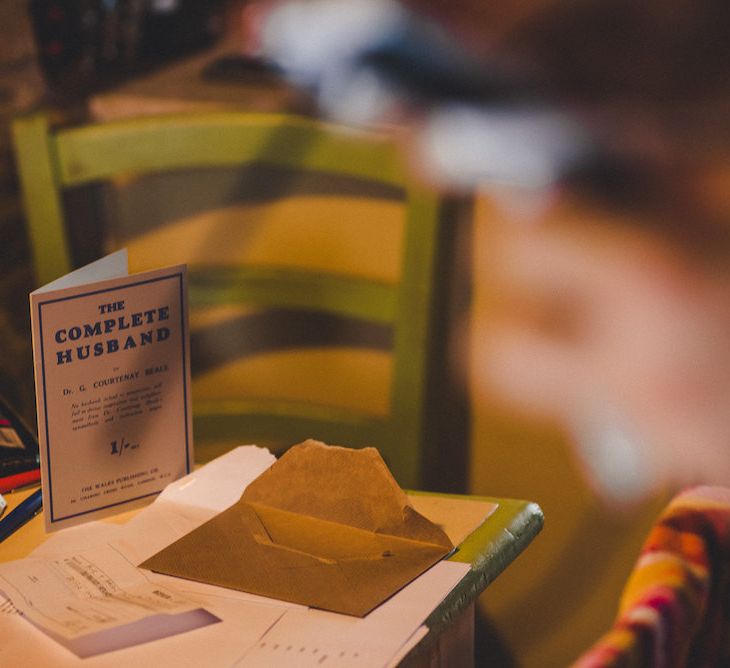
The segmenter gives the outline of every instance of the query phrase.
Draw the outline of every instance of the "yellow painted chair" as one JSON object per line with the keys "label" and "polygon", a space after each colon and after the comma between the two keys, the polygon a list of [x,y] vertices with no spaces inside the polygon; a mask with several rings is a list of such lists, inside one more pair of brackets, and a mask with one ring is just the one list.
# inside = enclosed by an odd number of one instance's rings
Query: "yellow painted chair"
{"label": "yellow painted chair", "polygon": [[[294,400],[232,396],[225,399],[197,391],[193,377],[193,410],[197,457],[204,460],[219,454],[216,443],[272,443],[284,447],[309,437],[355,447],[377,445],[401,485],[408,487],[423,486],[425,464],[432,460],[434,445],[424,427],[429,366],[432,355],[440,229],[439,202],[433,194],[410,184],[393,143],[381,137],[354,133],[301,117],[224,112],[183,114],[56,128],[42,112],[14,120],[13,134],[34,265],[38,283],[43,284],[75,268],[69,233],[79,221],[68,220],[63,208],[64,193],[79,186],[193,169],[228,167],[276,168],[343,176],[398,191],[405,201],[397,276],[392,280],[299,267],[270,266],[260,262],[240,266],[201,254],[188,266],[192,323],[197,313],[234,303],[343,317],[389,329],[392,346],[385,414],[310,401],[305,396]],[[183,226],[177,235],[159,238],[150,262],[163,264],[169,247],[192,245],[195,235]],[[288,209],[296,227],[297,208]],[[226,384],[217,378],[208,385]]]}

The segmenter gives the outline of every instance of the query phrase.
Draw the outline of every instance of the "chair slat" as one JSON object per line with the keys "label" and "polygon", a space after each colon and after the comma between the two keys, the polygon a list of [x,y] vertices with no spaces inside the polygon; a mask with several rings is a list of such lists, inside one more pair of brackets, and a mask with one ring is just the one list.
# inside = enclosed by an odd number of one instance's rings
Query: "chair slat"
{"label": "chair slat", "polygon": [[185,115],[168,117],[163,128],[154,118],[98,124],[65,130],[56,136],[59,173],[62,183],[69,186],[105,179],[124,173],[143,173],[203,167],[240,165],[258,161],[279,166],[301,169],[328,171],[400,186],[404,185],[402,165],[388,143],[375,141],[353,132],[335,131],[329,126],[302,118],[292,121],[291,117],[276,115],[221,113],[199,114],[195,118]]}
{"label": "chair slat", "polygon": [[191,306],[221,305],[235,303],[294,308],[303,308],[334,313],[380,323],[392,323],[396,313],[397,291],[394,286],[369,280],[268,267],[215,267],[197,266],[189,268],[189,298]]}

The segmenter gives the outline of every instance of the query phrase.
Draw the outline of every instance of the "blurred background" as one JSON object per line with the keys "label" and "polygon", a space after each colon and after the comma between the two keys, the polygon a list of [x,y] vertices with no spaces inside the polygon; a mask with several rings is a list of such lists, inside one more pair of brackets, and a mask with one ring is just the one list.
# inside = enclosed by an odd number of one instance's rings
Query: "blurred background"
{"label": "blurred background", "polygon": [[[447,333],[445,391],[450,403],[438,413],[440,431],[464,443],[466,474],[452,485],[473,494],[530,499],[540,504],[546,515],[545,529],[530,547],[482,597],[477,632],[480,657],[496,657],[490,665],[538,667],[567,665],[608,627],[615,613],[617,599],[646,532],[667,496],[662,494],[628,511],[605,506],[587,486],[571,452],[567,437],[557,426],[510,411],[481,390],[472,379],[473,321],[488,319],[502,298],[482,268],[493,262],[497,239],[508,225],[508,213],[487,196],[460,197],[453,220],[449,285],[451,304],[442,327]],[[9,136],[9,123],[13,115],[42,106],[54,106],[70,122],[80,119],[108,120],[127,116],[193,109],[233,108],[260,111],[279,110],[313,114],[311,103],[268,70],[240,56],[242,3],[222,0],[0,1],[0,347],[0,390],[33,425],[35,421],[27,294],[34,286]],[[356,220],[336,238],[315,228],[329,203],[309,197],[262,220],[251,218],[252,202],[230,202],[231,189],[240,187],[240,175],[219,176],[202,191],[201,179],[188,176],[186,183],[125,184],[114,197],[124,197],[123,217],[100,224],[95,210],[78,217],[87,230],[96,229],[79,252],[79,260],[89,260],[116,246],[128,246],[133,271],[177,261],[175,239],[195,240],[194,229],[209,229],[227,217],[244,220],[239,240],[242,253],[284,255],[295,245],[314,266],[364,261],[353,245],[361,235],[372,235],[372,254],[382,259],[386,228]],[[323,360],[301,361],[305,394],[340,395],[343,401],[363,401],[378,411],[388,361],[377,356],[361,359],[356,384],[349,389],[331,386],[333,374],[322,374]],[[244,392],[246,383],[280,385],[282,377],[243,363],[234,370]],[[199,368],[194,379],[194,393],[214,392],[222,385],[218,372]],[[220,199],[216,220],[200,213],[195,197]],[[203,256],[221,250],[203,244],[191,251]],[[295,216],[303,222],[299,231],[281,226]],[[387,206],[371,213],[373,219],[393,214]],[[250,192],[261,192],[261,183],[254,180]]]}

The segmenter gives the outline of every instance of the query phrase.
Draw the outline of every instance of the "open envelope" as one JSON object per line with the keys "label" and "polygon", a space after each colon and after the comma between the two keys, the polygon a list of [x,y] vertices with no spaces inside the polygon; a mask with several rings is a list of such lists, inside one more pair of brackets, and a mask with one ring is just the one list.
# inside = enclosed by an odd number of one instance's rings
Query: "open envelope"
{"label": "open envelope", "polygon": [[311,440],[292,448],[245,489],[240,501],[142,563],[140,567],[167,574],[342,613],[363,616],[453,550],[447,534],[413,509],[375,448],[356,450],[330,446]]}

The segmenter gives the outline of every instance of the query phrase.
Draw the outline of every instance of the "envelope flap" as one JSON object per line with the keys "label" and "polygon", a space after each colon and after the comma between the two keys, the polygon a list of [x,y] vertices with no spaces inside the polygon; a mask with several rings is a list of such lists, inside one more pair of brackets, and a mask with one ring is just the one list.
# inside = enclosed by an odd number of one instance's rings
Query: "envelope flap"
{"label": "envelope flap", "polygon": [[447,551],[443,546],[422,541],[378,533],[309,516],[305,516],[256,503],[248,504],[242,500],[238,504],[246,504],[254,511],[264,531],[254,532],[254,539],[261,545],[270,545],[331,561],[379,559],[384,556],[389,557],[416,557],[427,554],[427,558],[439,558],[445,555]]}
{"label": "envelope flap", "polygon": [[353,449],[326,445],[312,439],[290,449],[274,464],[247,487],[241,499],[246,501],[369,531],[436,544],[451,549],[452,544],[444,532],[412,508],[405,493],[401,490],[376,448]]}

